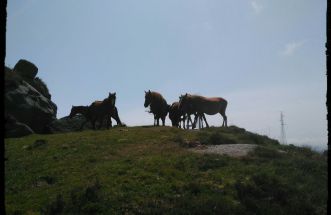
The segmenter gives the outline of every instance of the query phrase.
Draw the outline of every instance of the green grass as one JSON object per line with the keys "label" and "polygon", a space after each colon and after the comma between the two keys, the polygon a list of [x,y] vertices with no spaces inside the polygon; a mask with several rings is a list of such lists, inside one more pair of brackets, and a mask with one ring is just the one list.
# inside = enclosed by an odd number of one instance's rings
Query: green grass
{"label": "green grass", "polygon": [[[305,148],[281,145],[276,141],[233,126],[228,128],[212,128],[195,131],[164,127],[143,127],[113,128],[109,130],[76,132],[50,135],[33,135],[22,138],[5,139],[5,174],[5,205],[7,214],[326,214],[327,190],[327,166],[326,157]],[[182,147],[181,142],[197,140],[204,144],[245,143],[253,143],[261,146],[244,158],[231,158],[227,156],[195,154]]]}

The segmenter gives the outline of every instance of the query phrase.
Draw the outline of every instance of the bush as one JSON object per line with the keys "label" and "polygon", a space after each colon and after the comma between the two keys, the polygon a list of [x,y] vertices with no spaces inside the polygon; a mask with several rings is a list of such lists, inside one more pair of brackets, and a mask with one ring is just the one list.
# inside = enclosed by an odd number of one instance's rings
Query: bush
{"label": "bush", "polygon": [[235,144],[236,142],[220,132],[216,131],[211,132],[213,133],[203,132],[202,131],[199,135],[199,141],[202,143],[200,144],[211,145],[230,144]]}
{"label": "bush", "polygon": [[238,197],[242,204],[246,207],[247,211],[253,214],[318,214],[307,197],[308,193],[303,193],[296,189],[295,185],[286,183],[281,178],[274,174],[265,172],[254,174],[250,179],[246,180],[238,180],[235,185],[237,191]]}
{"label": "bush", "polygon": [[282,154],[278,151],[275,149],[273,149],[265,147],[257,147],[254,152],[254,154],[258,157],[263,158],[268,160],[271,159],[276,159],[282,157]]}

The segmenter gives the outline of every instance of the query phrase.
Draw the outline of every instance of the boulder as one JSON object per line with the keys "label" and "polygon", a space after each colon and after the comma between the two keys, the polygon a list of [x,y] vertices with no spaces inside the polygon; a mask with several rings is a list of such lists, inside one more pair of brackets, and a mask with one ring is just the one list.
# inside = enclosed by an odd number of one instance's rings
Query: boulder
{"label": "boulder", "polygon": [[18,62],[15,66],[13,70],[15,72],[25,79],[32,80],[35,78],[38,72],[38,68],[32,63],[26,60],[22,59],[18,61]]}
{"label": "boulder", "polygon": [[18,122],[13,116],[9,115],[5,116],[5,118],[6,123],[5,124],[5,138],[17,137],[21,137],[32,134],[34,133],[32,129],[30,127],[23,123]]}
{"label": "boulder", "polygon": [[45,133],[45,127],[49,124],[56,119],[57,107],[53,102],[44,96],[27,82],[22,80],[20,84],[16,88],[12,89],[6,89],[5,94],[5,109],[7,113],[13,116],[20,122],[25,124],[31,128],[34,132],[39,133]]}
{"label": "boulder", "polygon": [[[49,125],[49,129],[50,133],[57,133],[68,132],[79,131],[82,124],[85,120],[85,117],[81,115],[77,115],[72,118],[65,117],[58,119],[54,121]],[[92,129],[92,126],[90,122],[87,122],[83,128],[83,130],[90,129]]]}

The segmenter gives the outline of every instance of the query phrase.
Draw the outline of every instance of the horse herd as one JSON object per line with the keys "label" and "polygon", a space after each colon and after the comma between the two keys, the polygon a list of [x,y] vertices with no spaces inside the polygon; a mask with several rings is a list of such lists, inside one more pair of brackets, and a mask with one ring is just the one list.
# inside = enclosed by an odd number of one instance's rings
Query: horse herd
{"label": "horse herd", "polygon": [[[179,97],[179,101],[169,105],[160,93],[148,90],[149,91],[145,91],[145,99],[144,106],[145,108],[150,107],[149,113],[154,114],[154,126],[159,126],[159,120],[162,119],[162,124],[164,127],[166,117],[168,114],[173,126],[177,127],[181,127],[181,123],[183,124],[183,128],[189,128],[190,126],[194,129],[199,119],[199,127],[205,122],[206,126],[209,127],[206,119],[205,114],[212,115],[219,113],[223,118],[222,126],[227,126],[227,117],[225,113],[227,105],[227,101],[220,97],[205,97],[197,95],[186,94]],[[88,106],[73,106],[69,115],[68,118],[72,118],[77,114],[83,115],[85,119],[80,127],[81,130],[88,121],[92,124],[93,129],[96,129],[96,122],[99,121],[99,130],[102,126],[105,118],[107,123],[107,129],[112,126],[111,118],[115,119],[118,125],[124,125],[120,120],[117,109],[115,105],[116,101],[116,93],[109,93],[108,97],[101,101],[95,101]],[[192,113],[194,116],[194,121],[192,121],[191,117]]]}

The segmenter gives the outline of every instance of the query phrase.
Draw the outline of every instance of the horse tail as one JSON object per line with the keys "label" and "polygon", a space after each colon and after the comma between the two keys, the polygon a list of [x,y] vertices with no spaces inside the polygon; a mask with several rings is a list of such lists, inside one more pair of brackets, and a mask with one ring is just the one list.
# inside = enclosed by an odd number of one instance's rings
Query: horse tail
{"label": "horse tail", "polygon": [[227,100],[223,99],[222,98],[223,106],[224,111],[223,109],[224,113],[225,113],[228,103]]}

